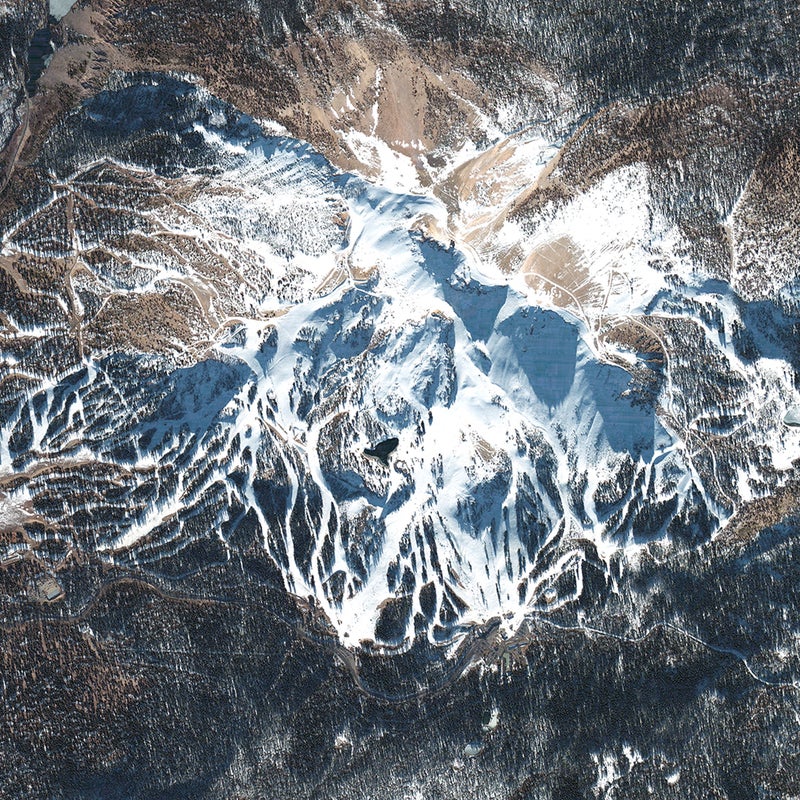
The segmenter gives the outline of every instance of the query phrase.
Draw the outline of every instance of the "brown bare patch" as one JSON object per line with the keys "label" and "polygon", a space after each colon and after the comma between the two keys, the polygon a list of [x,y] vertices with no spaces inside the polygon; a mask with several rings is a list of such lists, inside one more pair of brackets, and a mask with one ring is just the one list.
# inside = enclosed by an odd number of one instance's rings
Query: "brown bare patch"
{"label": "brown bare patch", "polygon": [[476,452],[484,462],[491,462],[497,457],[498,451],[482,437],[475,435],[473,438]]}
{"label": "brown bare patch", "polygon": [[86,330],[86,344],[100,351],[113,347],[159,353],[177,353],[189,346],[195,337],[191,325],[187,322],[186,303],[170,303],[166,296],[158,294],[112,295]]}
{"label": "brown bare patch", "polygon": [[755,538],[762,530],[779,523],[800,511],[800,481],[792,480],[782,487],[774,491],[770,496],[753,500],[742,506],[734,515],[716,539],[717,543],[723,545],[743,545]]}
{"label": "brown bare patch", "polygon": [[633,352],[644,354],[653,354],[658,355],[663,363],[665,355],[661,342],[655,334],[642,324],[629,319],[613,322],[601,335],[601,341],[616,345]]}

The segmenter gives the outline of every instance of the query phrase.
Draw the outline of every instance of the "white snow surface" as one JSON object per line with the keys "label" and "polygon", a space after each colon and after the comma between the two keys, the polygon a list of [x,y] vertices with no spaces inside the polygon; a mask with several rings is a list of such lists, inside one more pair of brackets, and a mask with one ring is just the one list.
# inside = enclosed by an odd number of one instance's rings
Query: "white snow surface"
{"label": "white snow surface", "polygon": [[49,13],[57,20],[62,19],[71,9],[75,4],[76,0],[49,0]]}

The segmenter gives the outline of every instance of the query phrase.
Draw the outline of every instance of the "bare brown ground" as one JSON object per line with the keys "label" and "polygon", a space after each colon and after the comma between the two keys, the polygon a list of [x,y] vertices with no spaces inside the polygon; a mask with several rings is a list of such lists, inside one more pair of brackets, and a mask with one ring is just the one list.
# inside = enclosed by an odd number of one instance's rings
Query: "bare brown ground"
{"label": "bare brown ground", "polygon": [[476,451],[483,461],[487,463],[493,461],[498,454],[498,451],[484,439],[476,434],[473,438]]}
{"label": "bare brown ground", "polygon": [[638,353],[659,354],[663,360],[665,356],[661,342],[651,331],[640,324],[628,319],[618,321],[609,322],[609,326],[601,335],[601,340],[610,344],[618,345],[625,349]]}
{"label": "bare brown ground", "polygon": [[520,271],[525,277],[527,283],[533,287],[538,288],[538,278],[543,278],[548,284],[560,286],[578,296],[589,278],[589,272],[582,253],[574,242],[567,235],[545,243],[533,250],[523,264]]}
{"label": "bare brown ground", "polygon": [[186,319],[185,310],[180,308],[181,303],[169,302],[168,298],[160,294],[119,295],[109,297],[103,309],[90,324],[86,332],[87,341],[98,350],[105,350],[112,347],[150,352],[180,352],[196,338]]}
{"label": "bare brown ground", "polygon": [[745,544],[756,536],[765,528],[779,523],[800,511],[800,481],[791,481],[784,486],[774,491],[770,496],[754,500],[746,504],[739,509],[719,535],[716,540],[720,545],[738,545]]}

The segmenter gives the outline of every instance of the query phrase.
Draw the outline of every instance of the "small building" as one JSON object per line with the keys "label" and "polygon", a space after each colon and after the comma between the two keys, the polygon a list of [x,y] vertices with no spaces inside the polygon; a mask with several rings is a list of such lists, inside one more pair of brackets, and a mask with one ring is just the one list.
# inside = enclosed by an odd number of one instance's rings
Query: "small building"
{"label": "small building", "polygon": [[24,555],[18,550],[13,550],[3,555],[0,559],[0,566],[5,567],[9,566],[22,560]]}
{"label": "small building", "polygon": [[471,759],[476,757],[484,750],[484,746],[482,742],[469,742],[465,747],[463,751],[463,755],[467,758]]}
{"label": "small building", "polygon": [[51,575],[44,575],[36,578],[31,587],[31,594],[33,598],[39,602],[45,603],[54,602],[60,599],[64,596],[64,590],[56,578]]}
{"label": "small building", "polygon": [[789,408],[784,416],[783,421],[787,427],[796,428],[800,428],[800,405],[794,405]]}

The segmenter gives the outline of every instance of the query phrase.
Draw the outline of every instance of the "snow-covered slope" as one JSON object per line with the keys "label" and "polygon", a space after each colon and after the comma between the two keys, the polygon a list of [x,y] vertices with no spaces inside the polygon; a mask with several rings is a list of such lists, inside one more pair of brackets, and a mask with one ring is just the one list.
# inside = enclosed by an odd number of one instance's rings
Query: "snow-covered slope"
{"label": "snow-covered slope", "polygon": [[[314,598],[346,643],[370,642],[402,648],[420,631],[433,640],[449,640],[465,625],[499,616],[513,629],[531,612],[548,613],[581,595],[586,560],[606,570],[611,585],[625,553],[654,539],[681,547],[713,537],[740,505],[786,481],[800,452],[797,436],[780,423],[786,408],[800,401],[786,343],[772,335],[782,311],[768,303],[746,303],[726,284],[699,273],[685,256],[678,231],[652,209],[644,166],[621,168],[569,203],[545,207],[535,219],[507,213],[517,187],[483,215],[463,204],[461,217],[433,196],[399,194],[336,171],[307,144],[266,134],[253,122],[185,80],[144,76],[97,96],[55,131],[39,162],[51,184],[3,226],[2,258],[17,265],[5,318],[3,415],[0,419],[0,469],[7,496],[0,508],[7,521],[27,515],[73,546],[140,569],[173,577],[262,548],[287,590]],[[69,334],[80,344],[44,373],[39,354]],[[364,455],[364,449],[392,436],[400,439],[388,467]],[[45,263],[63,283],[63,294],[47,283]],[[474,246],[478,219],[485,221],[482,249]]]}

